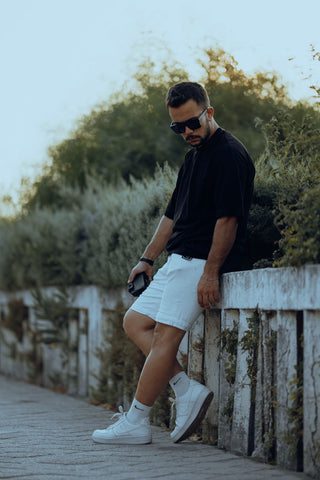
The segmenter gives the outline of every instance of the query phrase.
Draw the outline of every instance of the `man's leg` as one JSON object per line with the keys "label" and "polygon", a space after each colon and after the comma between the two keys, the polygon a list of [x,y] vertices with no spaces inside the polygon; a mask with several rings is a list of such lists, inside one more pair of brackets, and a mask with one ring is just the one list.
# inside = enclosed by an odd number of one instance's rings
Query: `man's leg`
{"label": "man's leg", "polygon": [[[124,318],[123,327],[129,337],[140,349],[148,358],[155,337],[154,335],[155,331],[156,322],[148,316],[129,309]],[[169,382],[177,398],[187,392],[191,381],[175,357],[170,383]],[[146,406],[135,397],[132,403],[129,411],[127,415],[129,420],[133,423],[137,423],[149,415],[150,408],[147,404]]]}
{"label": "man's leg", "polygon": [[188,378],[177,361],[176,356],[178,349],[185,332],[184,330],[161,323],[157,323],[145,315],[129,311],[124,322],[124,328],[129,336],[146,355],[150,352],[141,373],[135,397],[128,413],[128,419],[137,422],[147,417],[152,405],[167,383],[171,379],[170,384],[176,395],[176,425],[174,430],[170,435],[175,443],[182,441],[192,434],[203,418],[213,398],[212,392],[205,386]]}
{"label": "man's leg", "polygon": [[[175,365],[177,352],[185,331],[175,327],[161,323],[157,323],[154,329],[153,341],[150,352],[145,362],[139,381],[131,411],[136,408],[135,405],[142,409],[141,414],[141,418],[145,418],[148,414],[149,410],[169,380],[172,379]],[[176,395],[176,423],[175,428],[170,435],[172,440],[176,443],[182,441],[190,436],[195,430],[201,422],[213,398],[213,393],[205,386],[197,382],[186,377],[188,381],[186,390],[183,388],[181,392],[177,395],[179,391],[175,391]],[[175,375],[176,379],[180,375]]]}
{"label": "man's leg", "polygon": [[181,367],[177,361],[176,357],[180,343],[186,332],[175,327],[163,324],[157,323],[154,329],[152,342],[150,352],[146,360],[142,371],[140,377],[135,397],[138,401],[147,406],[151,407],[163,389],[171,378],[177,373],[177,364],[179,367],[179,371],[182,371]]}
{"label": "man's leg", "polygon": [[[212,398],[212,392],[203,385],[189,379],[178,362],[176,356],[181,340],[201,311],[197,301],[196,291],[197,279],[203,272],[202,260],[193,259],[193,264],[183,261],[178,257],[174,259],[177,264],[176,275],[181,278],[171,278],[171,285],[163,270],[162,277],[154,280],[143,295],[137,301],[137,310],[143,311],[147,314],[139,313],[133,310],[128,311],[124,320],[124,329],[128,335],[147,357],[144,368],[141,373],[135,397],[129,410],[115,425],[103,430],[94,431],[93,439],[100,443],[149,443],[151,439],[151,432],[148,420],[148,413],[155,400],[169,380],[176,397],[176,426],[171,435],[173,441],[178,442],[188,437],[194,430],[203,417]],[[168,307],[160,309],[163,321],[156,322],[149,317],[147,311],[158,311],[160,303]],[[177,285],[184,295],[186,290],[190,291],[189,302],[177,303],[176,299],[180,292],[175,290]],[[168,326],[165,321],[170,318],[176,321],[176,327]],[[198,268],[195,279],[194,266]]]}
{"label": "man's leg", "polygon": [[[203,417],[209,405],[213,395],[207,387],[188,378],[176,362],[176,354],[184,332],[190,329],[193,323],[202,311],[197,299],[197,285],[203,272],[205,261],[201,259],[193,259],[189,261],[178,255],[173,254],[170,258],[170,264],[166,270],[160,270],[160,276],[156,275],[155,279],[133,307],[138,311],[147,315],[152,311],[157,313],[157,328],[152,321],[153,336],[150,335],[151,326],[145,334],[144,341],[148,338],[147,349],[141,341],[142,336],[134,332],[140,330],[132,323],[132,333],[127,332],[146,354],[150,351],[141,374],[136,393],[136,397],[128,413],[128,419],[132,419],[131,415],[140,409],[141,417],[145,415],[169,379],[175,394],[176,404],[176,425],[171,437],[174,442],[178,442],[188,437],[195,429]],[[132,420],[135,422],[139,414]],[[168,322],[175,327],[169,327]],[[152,338],[151,349],[150,342]],[[139,317],[141,321],[143,317]],[[135,404],[138,400],[139,404]]]}
{"label": "man's leg", "polygon": [[[123,323],[123,327],[126,333],[129,337],[138,347],[142,351],[147,358],[149,355],[154,338],[156,322],[152,319],[146,315],[137,312],[133,310],[128,310],[124,318]],[[172,377],[184,370],[176,358],[172,369]]]}
{"label": "man's leg", "polygon": [[[121,416],[120,420],[115,424],[103,430],[95,430],[92,437],[94,441],[99,443],[124,444],[130,443],[135,444],[143,444],[151,442],[151,431],[148,416],[151,407],[158,396],[169,380],[177,369],[181,373],[181,367],[176,359],[178,349],[185,332],[177,328],[161,324],[156,324],[148,317],[139,314],[135,316],[136,322],[129,322],[128,317],[128,315],[124,324],[126,331],[130,331],[133,337],[135,342],[144,353],[148,354],[144,367],[141,373],[136,394],[128,413]],[[128,323],[132,324],[129,329]],[[136,325],[133,329],[133,323]]]}

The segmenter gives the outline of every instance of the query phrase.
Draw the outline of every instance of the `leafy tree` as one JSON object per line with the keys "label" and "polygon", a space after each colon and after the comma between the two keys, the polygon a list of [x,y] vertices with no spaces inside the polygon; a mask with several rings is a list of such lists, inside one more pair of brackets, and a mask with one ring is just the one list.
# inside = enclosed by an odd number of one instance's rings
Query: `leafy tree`
{"label": "leafy tree", "polygon": [[[174,83],[187,78],[186,72],[165,66],[160,74],[155,72],[154,65],[145,63],[136,75],[137,89],[118,96],[109,104],[102,105],[80,120],[74,133],[60,144],[50,148],[51,164],[46,166],[41,175],[32,185],[25,183],[23,193],[24,209],[16,219],[0,220],[0,284],[3,289],[24,288],[39,285],[93,284],[105,287],[123,284],[130,269],[152,234],[174,185],[176,172],[188,147],[180,137],[172,134],[168,126],[169,120],[164,100],[167,89]],[[247,268],[272,266],[299,265],[320,260],[319,224],[320,136],[320,111],[304,103],[291,104],[275,75],[257,73],[250,77],[245,75],[232,57],[223,51],[207,50],[203,61],[204,75],[202,83],[206,86],[215,108],[218,123],[234,133],[254,152],[257,173],[253,201],[249,220],[248,261]]]}
{"label": "leafy tree", "polygon": [[[61,200],[67,207],[56,208],[50,207],[36,208],[27,215],[22,215],[14,220],[8,221],[3,220],[0,224],[0,290],[11,290],[53,285],[60,286],[91,284],[109,288],[126,284],[128,274],[152,236],[172,192],[176,178],[176,172],[166,165],[163,169],[158,167],[153,177],[143,180],[130,179],[129,183],[122,181],[115,185],[111,185],[96,177],[87,177],[87,189],[83,193],[79,187],[68,187],[60,185],[59,196]],[[155,264],[156,270],[164,257]]]}
{"label": "leafy tree", "polygon": [[251,76],[244,73],[239,67],[233,56],[220,49],[209,49],[205,51],[206,58],[200,62],[205,72],[202,81],[208,92],[215,110],[216,119],[220,125],[233,133],[246,145],[255,161],[265,149],[265,133],[261,128],[278,112],[290,113],[292,120],[299,122],[308,114],[312,117],[316,117],[319,124],[320,118],[311,106],[301,102],[294,104],[290,101],[286,88],[281,82],[276,73],[267,73],[257,72]]}
{"label": "leafy tree", "polygon": [[[320,134],[319,123],[313,117],[307,116],[302,123],[295,122],[289,114],[278,113],[262,128],[266,138],[266,148],[256,165],[257,173],[254,199],[251,211],[252,213],[249,223],[251,252],[253,256],[253,262],[258,260],[257,266],[261,267],[274,265],[279,266],[300,265],[308,261],[312,263],[320,256],[320,244],[318,240],[319,219],[320,213],[317,198],[318,187],[320,178]],[[311,254],[311,244],[314,250]]]}
{"label": "leafy tree", "polygon": [[[173,165],[181,161],[184,149],[184,145],[173,135],[168,127],[169,120],[164,100],[167,89],[175,81],[187,78],[186,72],[178,70],[169,71],[165,66],[160,79],[147,72],[150,66],[146,64],[141,68],[141,72],[135,76],[140,93],[129,92],[125,97],[118,96],[115,102],[107,106],[102,105],[80,120],[76,131],[72,137],[49,149],[52,164],[48,171],[52,178],[61,179],[67,184],[85,189],[87,175],[97,174],[107,181],[113,182],[121,177],[128,181],[131,174],[140,179],[152,174],[157,164],[162,165],[166,162]],[[40,192],[38,184],[36,189]]]}
{"label": "leafy tree", "polygon": [[[49,148],[51,163],[44,169],[43,174],[34,184],[25,204],[30,211],[35,207],[55,204],[61,207],[57,184],[78,186],[83,192],[87,185],[87,177],[96,174],[109,182],[114,182],[123,177],[127,182],[131,174],[137,178],[144,178],[153,174],[156,164],[162,165],[166,162],[173,167],[180,166],[188,146],[179,136],[173,135],[168,127],[169,119],[164,100],[168,87],[181,80],[189,80],[186,71],[164,64],[160,74],[149,60],[140,66],[135,77],[136,83],[135,90],[115,96],[112,101],[101,105],[80,120],[73,134],[59,144]],[[284,87],[275,74],[258,73],[248,76],[240,69],[233,57],[222,50],[209,49],[204,52],[205,58],[200,61],[204,72],[201,80],[207,89],[215,109],[217,122],[224,128],[233,132],[244,143],[255,160],[263,152],[265,140],[260,126],[268,121],[277,110],[290,111],[293,116],[297,118],[306,113],[307,105],[291,106]]]}
{"label": "leafy tree", "polygon": [[[276,122],[275,132],[277,137],[274,143],[274,149],[281,160],[277,166],[277,175],[281,176],[284,187],[279,200],[279,212],[274,221],[281,231],[282,237],[280,241],[280,257],[275,266],[300,266],[307,263],[320,263],[320,144],[320,132],[319,121],[315,121],[314,115],[307,115],[299,126],[293,121],[288,129],[288,121]],[[313,60],[320,61],[320,54],[312,46]],[[313,85],[309,87],[316,92],[316,98],[320,97],[320,90],[318,86]],[[317,114],[319,119],[319,110],[315,109]],[[315,106],[320,106],[318,101]]]}

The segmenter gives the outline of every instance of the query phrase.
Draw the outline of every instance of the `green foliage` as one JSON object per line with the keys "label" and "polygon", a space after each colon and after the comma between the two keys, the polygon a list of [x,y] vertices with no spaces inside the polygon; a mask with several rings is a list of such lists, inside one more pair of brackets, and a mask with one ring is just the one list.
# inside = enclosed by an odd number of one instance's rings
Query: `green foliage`
{"label": "green foliage", "polygon": [[[247,372],[252,387],[254,390],[257,382],[257,370],[259,338],[260,320],[260,316],[257,308],[252,315],[252,316],[247,319],[248,326],[248,330],[245,331],[240,341],[240,345],[243,352],[247,352],[247,363],[248,367]],[[254,402],[255,400],[255,390],[254,393],[251,397]]]}
{"label": "green foliage", "polygon": [[[237,354],[238,338],[238,324],[234,320],[232,329],[228,328],[221,331],[218,341],[221,349],[221,353],[224,352],[227,354],[227,358],[224,363],[224,369],[227,382],[232,386],[234,385],[236,377]],[[234,397],[234,392],[232,391],[228,397],[227,401],[222,409],[221,414],[227,418],[227,421],[230,425],[232,422],[233,415]]]}
{"label": "green foliage", "polygon": [[235,382],[236,370],[237,348],[238,342],[238,324],[234,321],[232,329],[228,328],[221,331],[218,341],[221,346],[222,351],[225,351],[228,355],[228,359],[225,363],[224,367],[226,375],[226,379],[232,386]]}
{"label": "green foliage", "polygon": [[[227,358],[224,364],[224,368],[226,379],[230,386],[234,385],[236,378],[237,354],[239,344],[243,352],[247,352],[247,363],[248,367],[247,371],[251,384],[252,389],[251,394],[252,403],[255,403],[255,390],[257,379],[257,361],[258,355],[259,329],[260,318],[257,309],[250,318],[247,319],[248,325],[248,330],[245,331],[239,343],[238,342],[238,324],[234,321],[232,329],[227,328],[220,332],[219,343],[221,348],[221,352],[225,352],[227,354]],[[222,411],[222,415],[226,416],[228,423],[232,423],[234,403],[234,393],[231,391]]]}
{"label": "green foliage", "polygon": [[[64,208],[59,188],[61,184],[77,187],[83,192],[87,187],[89,176],[96,175],[110,183],[122,178],[128,181],[131,175],[140,179],[152,175],[157,164],[163,166],[166,161],[173,168],[180,166],[185,152],[189,147],[179,136],[172,133],[169,127],[170,120],[165,104],[165,98],[168,88],[177,82],[189,79],[186,72],[171,65],[163,65],[161,71],[148,59],[140,66],[135,78],[136,83],[134,91],[116,95],[82,118],[71,136],[58,144],[49,148],[50,162],[24,198],[24,205],[29,211],[39,206],[55,205]],[[264,151],[264,137],[259,125],[268,121],[276,110],[293,111],[298,115],[297,109],[291,106],[284,87],[275,74],[257,73],[251,76],[246,76],[232,56],[221,49],[208,49],[200,53],[203,75],[200,80],[207,89],[214,107],[216,121],[224,128],[231,131],[244,143],[255,160]]]}
{"label": "green foliage", "polygon": [[[319,220],[320,216],[319,199],[320,157],[320,113],[318,108],[301,102],[286,109],[278,105],[267,122],[259,122],[265,141],[265,149],[256,162],[256,172],[255,190],[248,227],[249,234],[249,264],[259,268],[269,266],[299,266],[306,263],[320,263]],[[319,60],[319,53],[313,49],[313,60]],[[311,88],[317,92],[317,88],[313,85]]]}
{"label": "green foliage", "polygon": [[291,382],[290,383],[290,393],[289,398],[291,402],[291,406],[288,410],[289,422],[289,431],[283,436],[283,440],[290,446],[289,455],[294,459],[297,455],[299,444],[302,444],[303,434],[303,363],[301,363],[296,367],[296,374],[294,374]]}
{"label": "green foliage", "polygon": [[[82,194],[79,188],[61,187],[60,196],[66,200],[66,209],[37,208],[29,214],[6,224],[0,230],[0,289],[7,290],[30,288],[41,286],[61,286],[83,284],[94,284],[106,288],[126,285],[128,275],[149,241],[162,215],[175,183],[176,173],[166,165],[162,170],[159,166],[153,177],[139,182],[132,177],[129,185],[122,181],[115,185],[108,185],[96,178],[88,178],[88,187]],[[160,258],[155,266],[155,271],[164,259]]]}
{"label": "green foliage", "polygon": [[[106,287],[111,286],[125,285],[128,274],[147,244],[150,240],[161,217],[174,186],[176,175],[167,165],[164,169],[158,168],[153,179],[139,181],[131,178],[131,185],[120,189],[109,188],[107,192],[102,188],[100,194],[96,199],[100,204],[89,205],[93,197],[87,197],[88,201],[84,206],[84,210],[91,216],[92,221],[85,235],[89,238],[88,245],[89,251],[87,265],[87,276],[88,282]],[[160,258],[155,266],[155,271],[164,258]]]}
{"label": "green foliage", "polygon": [[221,412],[222,416],[225,416],[227,419],[227,423],[231,425],[232,424],[234,407],[234,393],[231,393],[228,397],[225,405]]}
{"label": "green foliage", "polygon": [[[51,285],[55,286],[93,284],[107,288],[126,284],[128,274],[151,237],[174,187],[177,169],[188,147],[179,136],[173,135],[168,127],[169,119],[164,100],[169,85],[188,77],[182,70],[164,66],[160,74],[152,63],[146,62],[136,75],[137,89],[124,94],[115,96],[111,102],[102,105],[81,120],[71,137],[50,148],[51,164],[45,167],[40,178],[32,185],[25,182],[23,197],[24,206],[20,215],[9,220],[0,219],[0,289],[9,290]],[[216,119],[221,126],[231,131],[247,145],[255,160],[257,172],[253,200],[248,224],[247,269],[320,262],[320,205],[319,196],[320,158],[320,114],[318,110],[302,103],[292,105],[275,75],[257,73],[252,76],[245,75],[232,57],[222,50],[208,50],[204,53],[202,82],[207,88],[216,112]],[[155,269],[164,261],[161,257]]]}
{"label": "green foliage", "polygon": [[263,439],[264,441],[263,446],[263,450],[265,457],[265,461],[269,463],[275,463],[276,453],[277,439],[276,437],[274,425],[272,425],[271,429],[263,435]]}
{"label": "green foliage", "polygon": [[[69,294],[65,288],[62,287],[46,295],[38,288],[33,291],[35,309],[35,313],[37,320],[37,337],[34,338],[34,344],[40,343],[46,345],[50,345],[51,348],[58,348],[58,357],[61,361],[61,367],[50,375],[49,379],[54,386],[55,390],[65,393],[70,382],[77,382],[77,376],[69,371],[68,365],[69,357],[72,353],[78,351],[78,347],[77,340],[71,340],[69,329],[69,324],[71,320],[78,320],[78,310],[70,306]],[[37,374],[36,367],[39,362],[37,352],[34,351],[31,358],[35,360],[33,371],[33,375]]]}
{"label": "green foliage", "polygon": [[299,266],[309,263],[320,263],[320,186],[316,185],[300,195],[299,201],[292,205],[281,205],[281,213],[277,220],[282,230],[283,237],[280,243],[283,255],[277,263],[278,266]]}
{"label": "green foliage", "polygon": [[288,110],[290,102],[284,86],[280,84],[278,77],[274,74],[257,72],[251,76],[245,74],[239,67],[233,56],[221,49],[206,49],[205,58],[200,61],[205,73],[202,82],[206,87],[215,110],[215,117],[219,125],[235,134],[247,147],[254,159],[258,158],[264,149],[264,138],[258,126],[271,118],[275,110],[281,109]]}
{"label": "green foliage", "polygon": [[107,404],[109,408],[116,409],[119,404],[123,404],[127,399],[132,400],[138,380],[144,361],[144,356],[140,351],[128,338],[125,334],[122,327],[122,321],[125,311],[123,304],[119,302],[116,307],[115,311],[105,311],[105,322],[103,347],[97,349],[96,353],[101,363],[98,379],[98,389],[92,392],[92,397],[95,402]]}
{"label": "green foliage", "polygon": [[257,164],[257,187],[261,186],[269,195],[270,211],[273,217],[273,224],[277,227],[279,236],[275,235],[274,239],[278,244],[278,251],[273,258],[275,266],[301,265],[305,263],[319,263],[320,255],[319,228],[320,216],[319,190],[320,170],[320,136],[319,121],[317,117],[308,116],[300,123],[295,122],[290,114],[285,114],[278,112],[264,128],[266,139],[266,151]]}
{"label": "green foliage", "polygon": [[68,347],[68,324],[70,316],[72,310],[69,304],[69,297],[67,292],[64,288],[60,288],[59,290],[48,296],[42,293],[40,289],[36,289],[33,291],[33,295],[35,302],[35,314],[37,319],[44,323],[38,323],[38,330],[41,334],[41,341],[46,344],[60,344],[67,349]]}
{"label": "green foliage", "polygon": [[256,171],[255,190],[248,224],[249,238],[248,246],[249,252],[249,267],[260,268],[274,266],[297,266],[307,263],[319,263],[319,213],[318,190],[320,171],[319,149],[320,145],[319,135],[320,115],[314,110],[312,116],[310,113],[299,121],[294,119],[293,113],[286,113],[279,111],[262,127],[266,144],[265,150],[256,163]]}
{"label": "green foliage", "polygon": [[55,211],[38,208],[29,215],[19,218],[0,229],[0,246],[2,254],[0,258],[0,284],[2,289],[6,290],[49,285],[65,285],[80,284],[83,275],[82,264],[83,259],[80,216],[79,210],[63,210]]}
{"label": "green foliage", "polygon": [[165,162],[173,167],[181,164],[187,145],[177,136],[172,133],[169,127],[169,118],[165,103],[165,96],[169,87],[174,83],[187,78],[186,72],[164,65],[161,73],[156,72],[152,63],[146,62],[136,75],[136,92],[131,91],[124,95],[115,95],[109,103],[103,103],[79,121],[76,130],[66,139],[59,144],[49,148],[50,164],[45,167],[42,175],[36,181],[24,199],[24,204],[28,211],[32,210],[37,206],[44,207],[52,204],[59,208],[64,207],[60,192],[60,184],[78,188],[83,192],[88,186],[88,179],[94,175],[110,183],[115,183],[120,179],[124,179],[128,182],[131,175],[139,179],[151,177],[157,165],[164,166]]}

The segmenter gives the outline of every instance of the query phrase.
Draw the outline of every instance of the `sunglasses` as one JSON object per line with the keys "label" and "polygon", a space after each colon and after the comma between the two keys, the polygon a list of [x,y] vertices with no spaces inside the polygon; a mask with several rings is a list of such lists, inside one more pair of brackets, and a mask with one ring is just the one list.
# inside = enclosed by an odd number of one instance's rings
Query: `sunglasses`
{"label": "sunglasses", "polygon": [[173,132],[177,134],[181,134],[185,132],[185,127],[187,127],[192,130],[200,129],[201,125],[200,120],[204,115],[209,107],[207,107],[200,115],[199,117],[193,117],[189,119],[184,122],[171,122],[170,127],[173,131]]}

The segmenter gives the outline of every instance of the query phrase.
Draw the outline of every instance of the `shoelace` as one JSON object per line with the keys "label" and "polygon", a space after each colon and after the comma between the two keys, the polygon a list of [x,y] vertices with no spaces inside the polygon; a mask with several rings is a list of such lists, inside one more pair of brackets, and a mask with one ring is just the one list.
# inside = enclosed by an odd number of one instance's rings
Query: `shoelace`
{"label": "shoelace", "polygon": [[176,415],[176,399],[172,397],[169,397],[169,402],[171,403],[170,408],[170,417],[171,419],[175,419]]}
{"label": "shoelace", "polygon": [[120,418],[125,414],[122,406],[120,405],[118,408],[119,412],[114,414],[111,418],[111,420],[115,418]]}

